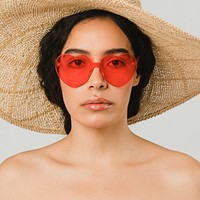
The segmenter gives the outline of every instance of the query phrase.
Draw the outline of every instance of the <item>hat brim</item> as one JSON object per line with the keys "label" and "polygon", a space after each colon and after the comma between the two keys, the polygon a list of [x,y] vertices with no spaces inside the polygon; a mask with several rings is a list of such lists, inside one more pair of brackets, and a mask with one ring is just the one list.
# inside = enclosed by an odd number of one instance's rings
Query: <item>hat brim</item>
{"label": "hat brim", "polygon": [[64,17],[81,11],[93,9],[100,9],[109,11],[123,16],[134,22],[141,30],[151,38],[153,45],[153,49],[156,59],[156,65],[149,84],[145,89],[141,104],[139,114],[127,120],[129,124],[135,123],[152,117],[162,113],[186,101],[196,95],[200,93],[200,40],[180,30],[174,26],[134,5],[128,1],[125,3],[121,1],[98,1],[84,0],[52,1],[48,0],[42,1],[28,1],[16,0],[14,4],[12,1],[1,0],[0,9],[0,64],[1,68],[0,73],[1,80],[0,85],[0,116],[6,120],[18,126],[35,131],[46,133],[65,133],[63,117],[60,109],[53,105],[49,102],[40,86],[36,70],[38,59],[39,42],[47,31],[53,26],[55,22]]}

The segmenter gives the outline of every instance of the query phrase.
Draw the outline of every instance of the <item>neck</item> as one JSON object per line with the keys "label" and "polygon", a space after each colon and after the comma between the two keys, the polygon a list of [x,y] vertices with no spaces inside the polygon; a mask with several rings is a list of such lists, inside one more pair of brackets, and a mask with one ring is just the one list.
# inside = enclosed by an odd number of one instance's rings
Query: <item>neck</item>
{"label": "neck", "polygon": [[86,163],[95,165],[95,162],[97,165],[102,164],[109,164],[118,162],[122,162],[129,159],[131,157],[130,152],[134,152],[131,150],[133,147],[133,140],[134,136],[127,126],[127,123],[118,123],[108,127],[100,128],[95,128],[87,127],[83,125],[73,122],[72,129],[70,133],[66,138],[67,145],[68,149],[68,156],[72,159],[85,164]]}

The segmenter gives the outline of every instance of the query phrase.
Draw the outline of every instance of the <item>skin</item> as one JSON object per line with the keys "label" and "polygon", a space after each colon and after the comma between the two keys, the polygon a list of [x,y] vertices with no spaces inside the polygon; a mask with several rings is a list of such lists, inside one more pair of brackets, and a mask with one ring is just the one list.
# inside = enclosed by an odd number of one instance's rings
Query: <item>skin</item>
{"label": "skin", "polygon": [[[129,130],[126,120],[127,109],[131,88],[138,84],[140,77],[135,74],[132,80],[122,87],[118,88],[107,83],[102,77],[97,67],[95,68],[89,80],[83,86],[76,88],[71,88],[60,81],[65,104],[72,117],[72,129],[70,134],[59,142],[53,144],[43,148],[22,153],[12,157],[3,162],[0,168],[0,199],[13,200],[49,200],[53,199],[62,200],[70,199],[77,200],[84,200],[89,199],[98,200],[102,199],[107,200],[148,200],[200,200],[200,166],[199,162],[184,154],[172,151],[159,146],[143,139],[137,136]],[[98,18],[81,22],[74,27],[63,49],[62,53],[70,49],[80,49],[86,51],[89,56],[97,62],[103,57],[108,50],[122,48],[127,50],[130,54],[134,54],[127,38],[114,22],[109,19],[100,19]],[[82,105],[87,99],[101,97],[108,99],[112,104],[108,109],[95,110],[87,109]],[[72,52],[72,54],[80,54],[77,52]]]}

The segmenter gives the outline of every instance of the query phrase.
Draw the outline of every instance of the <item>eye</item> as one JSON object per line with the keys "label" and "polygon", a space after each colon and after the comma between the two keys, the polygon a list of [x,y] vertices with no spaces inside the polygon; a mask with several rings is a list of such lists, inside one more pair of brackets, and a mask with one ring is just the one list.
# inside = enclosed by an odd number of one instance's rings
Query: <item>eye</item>
{"label": "eye", "polygon": [[81,60],[80,59],[77,59],[72,61],[69,63],[70,68],[71,67],[83,67],[85,63]]}
{"label": "eye", "polygon": [[117,67],[115,68],[120,67],[126,66],[125,65],[125,63],[123,61],[119,60],[113,60],[107,64],[112,67]]}
{"label": "eye", "polygon": [[83,63],[83,61],[79,60],[75,60],[74,63],[76,66],[81,66]]}

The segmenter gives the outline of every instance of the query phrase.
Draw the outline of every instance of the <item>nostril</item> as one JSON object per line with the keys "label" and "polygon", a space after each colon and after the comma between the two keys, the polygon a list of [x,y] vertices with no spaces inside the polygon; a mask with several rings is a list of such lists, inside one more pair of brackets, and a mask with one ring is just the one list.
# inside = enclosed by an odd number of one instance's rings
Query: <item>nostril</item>
{"label": "nostril", "polygon": [[107,84],[104,78],[104,72],[103,74],[99,67],[95,67],[90,75],[89,79],[88,80],[89,88],[92,89],[103,89],[107,88]]}

